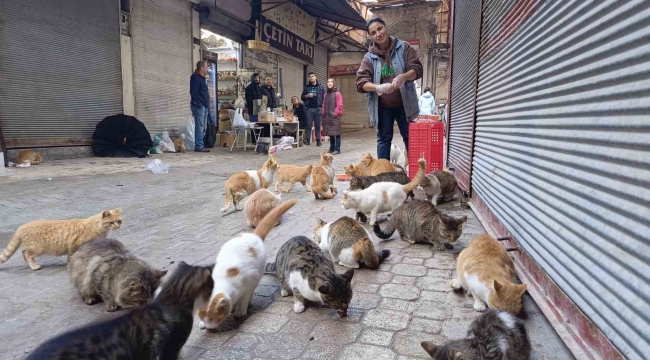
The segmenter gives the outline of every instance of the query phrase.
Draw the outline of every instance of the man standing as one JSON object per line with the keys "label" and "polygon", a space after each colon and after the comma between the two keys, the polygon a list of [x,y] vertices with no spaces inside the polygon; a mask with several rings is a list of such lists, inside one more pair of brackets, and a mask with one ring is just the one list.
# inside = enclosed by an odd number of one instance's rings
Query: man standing
{"label": "man standing", "polygon": [[260,81],[260,77],[258,73],[254,73],[251,77],[251,83],[246,87],[245,92],[245,97],[247,109],[251,122],[258,122],[258,115],[256,112],[254,115],[254,103],[258,101],[258,105],[261,105],[262,93],[259,85]]}
{"label": "man standing", "polygon": [[322,104],[325,92],[325,88],[317,80],[316,76],[312,71],[308,75],[309,82],[305,86],[301,96],[305,106],[305,110],[307,125],[304,145],[310,145],[312,124],[315,126],[317,146],[321,148],[321,128]]}
{"label": "man standing", "polygon": [[277,107],[276,100],[276,92],[272,84],[272,77],[270,76],[266,76],[265,81],[265,85],[261,87],[261,92],[263,96],[267,96],[268,100],[268,104],[267,107],[269,107],[273,110]]}
{"label": "man standing", "polygon": [[210,150],[205,149],[203,142],[207,124],[207,118],[210,104],[208,88],[206,78],[208,71],[208,64],[204,61],[199,61],[196,66],[196,70],[192,75],[190,81],[191,109],[195,123],[195,152],[210,152]]}

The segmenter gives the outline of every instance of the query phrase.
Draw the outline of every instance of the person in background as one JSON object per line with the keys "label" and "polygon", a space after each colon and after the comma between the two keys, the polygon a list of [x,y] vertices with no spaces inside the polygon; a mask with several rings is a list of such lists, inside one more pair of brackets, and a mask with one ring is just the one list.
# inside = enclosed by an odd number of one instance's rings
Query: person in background
{"label": "person in background", "polygon": [[261,92],[263,96],[267,96],[268,100],[267,107],[271,108],[273,110],[277,107],[276,104],[276,92],[273,86],[272,77],[270,76],[266,76],[265,80],[265,84],[261,87]]}
{"label": "person in background", "polygon": [[309,82],[305,86],[301,98],[304,103],[306,110],[306,134],[305,145],[310,145],[312,124],[315,126],[317,146],[321,148],[321,127],[322,107],[322,103],[325,92],[324,88],[318,81],[316,75],[311,71],[308,75]]}
{"label": "person in background", "polygon": [[377,157],[389,160],[393,133],[393,125],[396,120],[405,145],[408,150],[408,123],[415,120],[419,114],[418,99],[414,82],[422,76],[423,67],[417,51],[407,43],[394,37],[390,37],[385,21],[380,18],[373,18],[367,22],[366,29],[372,41],[357,73],[356,85],[358,93],[368,93],[368,110],[371,123],[377,132]]}
{"label": "person in background", "polygon": [[328,152],[334,155],[340,154],[341,142],[341,121],[343,114],[343,99],[336,86],[336,81],[331,78],[327,80],[326,87],[326,92],[323,99],[322,116],[323,127],[326,136],[329,136],[330,148]]}
{"label": "person in background", "polygon": [[210,152],[210,150],[205,149],[203,141],[206,129],[210,103],[209,98],[209,93],[206,78],[208,71],[208,64],[204,61],[198,61],[196,65],[196,70],[191,76],[190,81],[191,109],[195,124],[195,152]]}
{"label": "person in background", "polygon": [[419,115],[427,116],[433,115],[435,111],[435,100],[433,96],[429,87],[426,87],[423,92],[419,99]]}
{"label": "person in background", "polygon": [[299,127],[305,130],[307,121],[306,120],[305,108],[304,105],[296,95],[291,98],[292,108],[294,111],[294,115],[298,117],[299,123]]}
{"label": "person in background", "polygon": [[[259,84],[260,82],[260,77],[258,73],[253,73],[251,76],[251,81],[249,85],[245,88],[245,96],[247,112],[249,116],[249,122],[258,122],[258,115],[256,112],[254,115],[254,103],[258,101],[261,106],[262,92]],[[257,141],[254,135],[254,132],[251,128],[251,135],[252,143],[256,143]]]}

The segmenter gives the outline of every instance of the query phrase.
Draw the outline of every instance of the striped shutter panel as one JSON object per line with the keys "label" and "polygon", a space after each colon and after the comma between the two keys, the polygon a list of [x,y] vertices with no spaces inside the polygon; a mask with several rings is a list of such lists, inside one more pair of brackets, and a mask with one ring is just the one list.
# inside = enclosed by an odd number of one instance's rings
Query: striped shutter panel
{"label": "striped shutter panel", "polygon": [[318,79],[320,83],[326,84],[328,77],[329,50],[325,45],[315,44],[314,64],[308,64],[308,72],[314,72]]}

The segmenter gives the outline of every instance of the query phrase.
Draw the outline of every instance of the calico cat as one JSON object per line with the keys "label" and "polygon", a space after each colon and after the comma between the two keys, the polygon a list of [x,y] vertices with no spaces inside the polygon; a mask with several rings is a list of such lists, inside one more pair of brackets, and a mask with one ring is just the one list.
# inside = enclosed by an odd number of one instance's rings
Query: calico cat
{"label": "calico cat", "polygon": [[506,311],[516,314],[520,313],[522,306],[522,296],[528,287],[524,284],[514,284],[515,274],[514,263],[500,243],[488,234],[483,234],[476,237],[467,248],[460,253],[457,262],[457,274],[458,278],[451,281],[450,286],[457,290],[462,288],[474,297],[474,310],[481,312],[488,308]]}
{"label": "calico cat", "polygon": [[402,239],[412,244],[419,243],[425,243],[433,245],[437,251],[441,251],[445,249],[444,243],[453,243],[457,241],[462,232],[463,225],[467,220],[467,216],[456,218],[442,214],[430,202],[418,199],[403,204],[392,213],[385,229],[381,230],[378,223],[374,223],[374,232],[380,239],[389,239],[397,229]]}
{"label": "calico cat", "polygon": [[37,152],[30,150],[24,150],[19,153],[17,157],[16,162],[18,164],[24,164],[37,165],[43,162],[43,159],[41,154]]}
{"label": "calico cat", "polygon": [[[248,199],[244,207],[244,210],[248,225],[255,228],[265,215],[281,203],[281,197],[279,194],[275,194],[267,189],[259,189],[252,194]],[[276,226],[280,224],[281,218],[276,225]]]}
{"label": "calico cat", "polygon": [[294,313],[301,313],[305,311],[305,301],[307,300],[324,305],[330,308],[337,310],[340,317],[346,317],[349,304],[353,296],[351,281],[354,274],[354,269],[349,270],[343,274],[337,274],[332,262],[314,242],[303,236],[295,236],[284,243],[278,251],[275,263],[267,264],[267,272],[275,272],[279,278],[281,285],[281,296],[285,297],[293,295],[294,299]]}
{"label": "calico cat", "polygon": [[296,199],[290,199],[277,207],[267,214],[258,225],[254,233],[244,233],[232,239],[224,244],[216,258],[216,263],[212,276],[214,284],[210,302],[206,307],[199,310],[200,328],[215,328],[232,312],[235,317],[241,317],[245,316],[255,289],[264,273],[266,258],[266,249],[263,241],[272,228],[276,225],[284,213],[296,204]]}
{"label": "calico cat", "polygon": [[375,251],[374,245],[370,235],[364,227],[352,218],[345,216],[333,222],[327,223],[319,218],[313,232],[314,234],[314,240],[320,247],[322,251],[329,252],[333,261],[344,267],[358,269],[362,262],[368,269],[376,269],[382,261],[390,256],[390,250]]}
{"label": "calico cat", "polygon": [[427,201],[431,201],[433,205],[437,205],[438,201],[451,201],[456,193],[457,186],[457,182],[454,175],[446,171],[435,171],[427,175],[426,175],[421,184],[426,196]]}
{"label": "calico cat", "polygon": [[388,160],[384,159],[377,159],[373,158],[371,154],[367,153],[363,153],[360,162],[357,166],[351,165],[344,167],[345,173],[346,175],[355,176],[374,176],[386,172],[395,172],[395,167]]}
{"label": "calico cat", "polygon": [[184,153],[186,152],[185,139],[186,137],[184,133],[181,133],[180,137],[178,139],[174,140],[174,145],[176,153],[177,152]]}
{"label": "calico cat", "polygon": [[80,245],[97,237],[106,237],[109,231],[119,229],[122,223],[121,208],[106,210],[101,213],[86,219],[58,220],[38,220],[27,223],[19,227],[4,251],[0,256],[0,263],[6,262],[16,251],[22,242],[24,249],[22,253],[25,260],[32,270],[38,270],[42,267],[36,263],[35,257],[46,254],[59,256],[64,255],[72,255]]}
{"label": "calico cat", "polygon": [[500,312],[489,310],[471,323],[466,338],[457,340],[453,340],[443,345],[437,346],[431,342],[425,341],[420,344],[424,349],[434,360],[529,360],[531,351],[531,347],[526,330],[522,322],[514,316],[506,312]]}
{"label": "calico cat", "polygon": [[[418,172],[412,181],[405,185],[392,182],[378,182],[361,191],[345,192],[341,200],[344,209],[354,209],[356,213],[370,214],[370,225],[374,225],[377,220],[377,215],[380,213],[391,211],[396,209],[404,203],[408,197],[408,194],[416,188],[424,176],[425,163],[425,159],[420,159]],[[355,215],[355,220],[359,220],[359,215]]]}
{"label": "calico cat", "polygon": [[313,167],[311,174],[311,190],[317,200],[319,196],[323,199],[331,199],[337,195],[337,188],[333,185],[335,169],[334,170],[333,163],[334,157],[328,153],[320,154],[320,165]]}
{"label": "calico cat", "polygon": [[209,300],[213,285],[211,274],[213,266],[191,266],[181,261],[172,276],[156,291],[156,296],[153,301],[116,318],[92,324],[60,335],[39,346],[27,359],[32,360],[66,360],[75,359],[82,360],[105,359],[177,359],[181,349],[190,335],[196,310]]}
{"label": "calico cat", "polygon": [[[393,182],[405,185],[411,181],[408,176],[404,173],[396,172],[386,172],[373,176],[363,176],[353,177],[350,181],[350,190],[363,190],[367,188],[371,185],[378,182]],[[408,195],[412,198],[415,198],[412,190]]]}
{"label": "calico cat", "polygon": [[270,154],[268,160],[265,162],[260,170],[250,170],[233,174],[228,180],[225,185],[225,205],[221,210],[221,214],[226,213],[234,202],[235,211],[240,211],[239,203],[244,198],[261,188],[268,188],[272,182],[275,173],[278,167],[278,163],[275,154]]}
{"label": "calico cat", "polygon": [[84,302],[90,306],[101,301],[105,302],[106,311],[111,312],[119,309],[143,305],[150,301],[155,291],[160,284],[160,279],[166,274],[168,270],[156,270],[144,261],[131,254],[120,241],[106,238],[98,238],[82,244],[78,249],[69,259],[68,270],[73,284]]}
{"label": "calico cat", "polygon": [[286,194],[293,188],[294,184],[300,182],[307,192],[312,191],[307,187],[308,179],[311,174],[313,169],[313,165],[309,165],[304,167],[300,167],[291,165],[281,165],[278,169],[276,175],[277,181],[276,179],[275,191],[278,192],[281,187],[284,183],[288,181],[289,183],[288,187],[282,189]]}

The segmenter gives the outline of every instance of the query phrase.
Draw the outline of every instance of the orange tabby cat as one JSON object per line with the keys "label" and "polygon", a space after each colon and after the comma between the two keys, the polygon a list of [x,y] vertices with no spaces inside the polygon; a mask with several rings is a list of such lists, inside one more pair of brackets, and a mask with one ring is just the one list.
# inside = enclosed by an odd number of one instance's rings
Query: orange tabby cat
{"label": "orange tabby cat", "polygon": [[[254,192],[248,199],[244,207],[244,211],[249,225],[250,226],[255,228],[264,217],[268,213],[281,203],[281,199],[280,195],[277,195],[267,189],[262,188]],[[276,225],[280,224],[280,219]]]}
{"label": "orange tabby cat", "polygon": [[374,159],[371,154],[367,153],[363,153],[361,158],[361,162],[357,166],[352,165],[344,167],[346,175],[355,176],[374,176],[386,172],[395,172],[396,168],[391,164],[389,160],[383,159]]}
{"label": "orange tabby cat", "polygon": [[101,213],[86,219],[58,220],[39,220],[30,222],[20,226],[13,236],[7,247],[0,256],[0,263],[6,262],[16,251],[22,242],[24,248],[22,252],[25,260],[32,270],[38,270],[42,267],[36,263],[35,257],[46,254],[58,256],[65,255],[71,256],[81,244],[98,237],[106,237],[109,231],[119,229],[122,223],[121,208],[106,210]]}
{"label": "orange tabby cat", "polygon": [[452,280],[450,284],[453,289],[465,289],[474,299],[474,310],[482,312],[488,308],[506,311],[517,315],[522,309],[522,296],[528,287],[524,284],[514,284],[515,274],[514,263],[500,243],[488,234],[483,234],[476,237],[469,246],[460,253],[457,263],[457,279]]}
{"label": "orange tabby cat", "polygon": [[177,152],[185,153],[186,151],[185,142],[185,138],[186,138],[184,133],[182,133],[178,139],[174,140],[174,145],[176,153]]}
{"label": "orange tabby cat", "polygon": [[320,154],[321,161],[319,165],[313,167],[311,174],[311,190],[317,200],[319,196],[325,199],[332,199],[337,193],[337,189],[333,184],[335,170],[332,163],[334,158],[330,153]]}
{"label": "orange tabby cat", "polygon": [[30,150],[25,150],[20,152],[17,158],[16,163],[19,164],[26,164],[28,163],[32,165],[36,165],[42,163],[43,159],[40,153]]}
{"label": "orange tabby cat", "polygon": [[296,182],[301,183],[307,192],[311,191],[307,186],[307,180],[311,174],[314,165],[309,165],[304,167],[300,167],[291,165],[280,165],[276,174],[277,181],[276,179],[275,191],[278,192],[281,187],[285,182],[289,181],[289,186],[281,189],[287,194],[292,188]]}
{"label": "orange tabby cat", "polygon": [[234,203],[236,211],[240,211],[239,203],[244,198],[261,188],[268,188],[272,182],[275,173],[279,165],[275,154],[270,154],[268,160],[265,162],[260,170],[250,170],[237,173],[231,176],[225,184],[225,204],[221,211],[222,214],[226,213]]}

